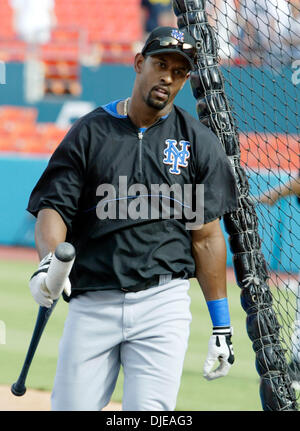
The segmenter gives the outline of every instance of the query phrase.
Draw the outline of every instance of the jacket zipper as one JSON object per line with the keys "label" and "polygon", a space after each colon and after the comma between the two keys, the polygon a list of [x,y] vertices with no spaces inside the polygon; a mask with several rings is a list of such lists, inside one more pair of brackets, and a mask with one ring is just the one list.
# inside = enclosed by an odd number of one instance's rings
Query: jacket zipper
{"label": "jacket zipper", "polygon": [[143,132],[139,132],[138,134],[139,144],[139,168],[140,176],[142,176],[142,170],[143,166],[142,159],[142,154],[143,138]]}
{"label": "jacket zipper", "polygon": [[[143,148],[143,142],[144,132],[139,131],[138,133],[139,145],[139,171],[141,178],[143,175],[143,162],[142,158]],[[156,125],[159,122],[156,122],[156,123],[147,128],[147,130],[148,130]]]}

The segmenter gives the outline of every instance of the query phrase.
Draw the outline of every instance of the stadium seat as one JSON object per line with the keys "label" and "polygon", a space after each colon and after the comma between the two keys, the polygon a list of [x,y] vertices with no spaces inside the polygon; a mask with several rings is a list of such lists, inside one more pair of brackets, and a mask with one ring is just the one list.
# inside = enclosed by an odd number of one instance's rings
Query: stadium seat
{"label": "stadium seat", "polygon": [[298,170],[299,164],[299,155],[300,145],[297,136],[279,134],[275,135],[269,134],[251,133],[245,134],[241,133],[239,138],[241,150],[241,163],[245,166],[250,167],[256,170],[272,170],[277,168],[288,170]]}
{"label": "stadium seat", "polygon": [[[140,0],[127,0],[125,7],[120,7],[120,1],[118,0],[75,0],[55,0],[55,11],[57,18],[57,28],[52,31],[52,38],[49,44],[42,47],[42,53],[43,59],[48,58],[78,58],[79,52],[79,39],[84,39],[91,43],[107,41],[118,43],[133,43],[142,39],[142,22],[140,18],[141,9]],[[13,28],[13,12],[8,0],[1,0],[0,52],[1,59],[5,61],[23,61],[26,53],[26,44],[19,40],[17,38]],[[69,46],[64,46],[67,41]],[[62,49],[58,48],[61,44]],[[122,55],[119,60],[122,61]]]}
{"label": "stadium seat", "polygon": [[38,111],[34,108],[29,107],[3,106],[0,109],[0,152],[13,152],[37,154],[51,154],[63,139],[67,131],[58,127],[53,123],[38,123],[37,121]]}
{"label": "stadium seat", "polygon": [[0,121],[21,121],[34,123],[36,121],[38,113],[36,108],[9,106],[4,105],[0,107]]}
{"label": "stadium seat", "polygon": [[[126,42],[140,40],[142,32],[140,16],[140,0],[127,0],[126,7],[120,7],[120,1],[92,0],[88,0],[83,3],[76,0],[56,0],[56,12],[60,25],[78,25],[79,28],[85,29],[88,33],[88,37],[90,41],[99,41],[103,40],[124,41]],[[122,35],[127,28],[126,39],[124,39]]]}
{"label": "stadium seat", "polygon": [[2,130],[0,130],[0,152],[14,152],[15,150],[15,145],[14,147],[15,141],[14,139],[13,139],[11,134]]}
{"label": "stadium seat", "polygon": [[41,123],[37,125],[37,129],[40,137],[43,143],[42,145],[42,149],[39,150],[42,151],[46,153],[53,153],[53,152],[64,138],[67,132],[67,130],[63,129],[60,128],[53,123]]}

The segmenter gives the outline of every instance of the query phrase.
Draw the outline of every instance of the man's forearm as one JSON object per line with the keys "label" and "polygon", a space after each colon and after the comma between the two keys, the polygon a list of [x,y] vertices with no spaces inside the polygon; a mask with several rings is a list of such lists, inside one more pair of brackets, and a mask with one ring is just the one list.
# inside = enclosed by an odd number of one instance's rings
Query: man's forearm
{"label": "man's forearm", "polygon": [[[226,245],[224,236],[218,219],[203,225],[201,229],[192,231],[192,248],[196,269],[196,277],[201,287],[206,301],[212,324],[213,330],[211,338],[210,336],[208,354],[203,369],[204,377],[209,380],[224,376],[227,374],[234,361],[234,356],[231,341],[232,329],[227,296],[226,281]],[[213,371],[214,364],[217,359],[221,364]]]}
{"label": "man's forearm", "polygon": [[196,268],[196,277],[202,289],[207,305],[214,329],[221,328],[227,332],[230,330],[231,322],[229,310],[229,306],[227,296],[226,273],[226,245],[224,236],[218,219],[206,225],[204,225],[202,229],[193,233],[192,244],[194,257]]}
{"label": "man's forearm", "polygon": [[285,184],[281,185],[280,185],[272,190],[270,194],[271,198],[275,201],[276,201],[280,198],[286,197],[292,195],[300,195],[300,180],[299,178],[295,178]]}
{"label": "man's forearm", "polygon": [[291,180],[291,181],[284,185],[277,188],[278,195],[282,197],[288,196],[291,195],[300,195],[300,180],[299,178],[295,178]]}
{"label": "man's forearm", "polygon": [[226,243],[222,232],[220,230],[214,234],[204,238],[200,241],[193,241],[193,252],[196,268],[196,277],[200,285],[206,300],[207,301],[223,298],[227,296],[226,275]]}
{"label": "man's forearm", "polygon": [[67,228],[62,218],[58,212],[52,209],[42,209],[38,214],[35,230],[35,238],[36,248],[40,259],[46,256],[49,252],[53,252],[58,244],[65,241],[67,232]]}

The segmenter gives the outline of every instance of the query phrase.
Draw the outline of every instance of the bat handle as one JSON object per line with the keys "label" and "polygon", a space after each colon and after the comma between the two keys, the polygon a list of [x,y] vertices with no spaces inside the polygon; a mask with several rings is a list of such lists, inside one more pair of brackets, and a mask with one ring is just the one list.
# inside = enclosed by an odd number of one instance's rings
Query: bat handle
{"label": "bat handle", "polygon": [[23,366],[21,372],[17,381],[11,385],[11,392],[16,396],[22,396],[26,393],[26,388],[25,383],[30,366],[38,344],[44,329],[49,318],[58,300],[54,300],[51,308],[44,307],[40,306],[33,334]]}

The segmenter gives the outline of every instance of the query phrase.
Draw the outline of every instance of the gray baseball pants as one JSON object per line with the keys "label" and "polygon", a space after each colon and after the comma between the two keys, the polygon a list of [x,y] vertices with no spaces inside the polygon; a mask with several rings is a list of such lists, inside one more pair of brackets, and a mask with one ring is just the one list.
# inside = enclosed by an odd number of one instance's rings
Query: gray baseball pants
{"label": "gray baseball pants", "polygon": [[69,310],[60,344],[57,368],[52,396],[52,410],[75,411],[99,411],[108,404],[114,389],[121,366],[123,367],[124,379],[122,409],[129,411],[174,411],[182,373],[185,354],[187,349],[191,316],[190,310],[189,281],[180,279],[168,281],[167,276],[160,276],[159,285],[136,293],[128,293],[112,290],[89,292],[72,299],[69,304]]}

